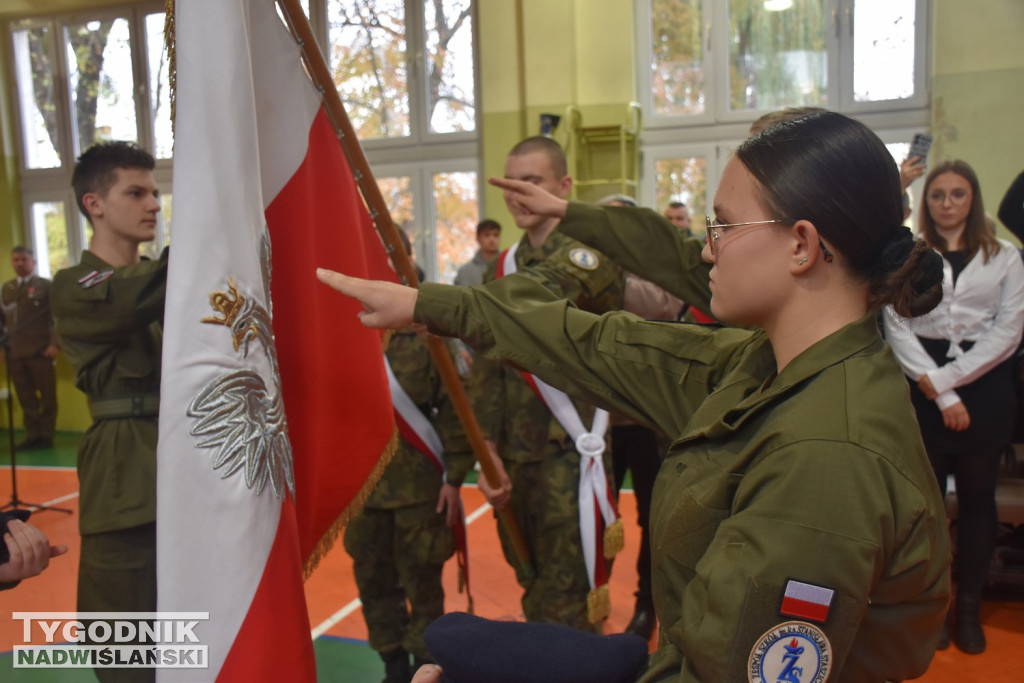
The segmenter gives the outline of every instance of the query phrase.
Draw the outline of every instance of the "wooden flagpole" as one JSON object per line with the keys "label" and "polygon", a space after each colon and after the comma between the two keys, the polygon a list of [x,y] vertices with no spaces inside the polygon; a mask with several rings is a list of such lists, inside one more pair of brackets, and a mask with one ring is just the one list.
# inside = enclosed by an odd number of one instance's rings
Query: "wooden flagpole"
{"label": "wooden flagpole", "polygon": [[[304,59],[313,81],[320,93],[327,113],[338,134],[339,139],[371,216],[398,272],[411,287],[419,287],[419,282],[415,270],[402,244],[383,196],[374,178],[330,73],[329,68],[298,0],[278,0],[300,45]],[[500,487],[500,478],[446,345],[441,338],[429,334],[427,340],[429,349],[481,468],[481,472],[492,488]],[[496,512],[511,542],[522,573],[532,577],[534,571],[529,552],[511,508],[507,506]]]}

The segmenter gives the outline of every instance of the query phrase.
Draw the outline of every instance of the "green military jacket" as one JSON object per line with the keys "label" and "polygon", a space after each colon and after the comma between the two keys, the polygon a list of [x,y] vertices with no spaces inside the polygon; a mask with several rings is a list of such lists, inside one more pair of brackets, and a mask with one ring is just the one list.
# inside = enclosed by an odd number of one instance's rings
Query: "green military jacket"
{"label": "green military jacket", "polygon": [[626,269],[652,282],[706,314],[711,315],[709,276],[711,265],[701,258],[704,239],[685,235],[658,213],[648,209],[632,207],[602,207],[570,201],[566,215],[559,224],[558,231],[597,249]]}
{"label": "green military jacket", "polygon": [[[494,362],[483,356],[474,360],[468,384],[468,393],[485,438],[494,441],[501,458],[511,462],[537,461],[564,451],[572,443],[562,426],[515,368]],[[569,300],[582,309],[597,312],[621,309],[625,284],[625,272],[605,257],[561,234],[556,230],[538,247],[532,247],[527,236],[523,235],[515,255],[517,272],[542,284],[556,297]],[[594,407],[574,401],[585,424],[589,425]],[[489,264],[484,282],[494,281],[503,253]]]}
{"label": "green military jacket", "polygon": [[[461,485],[475,461],[470,445],[454,408],[431,357],[427,344],[412,331],[402,330],[393,333],[386,352],[388,363],[405,392],[432,424],[444,447],[442,457],[445,467],[445,480],[456,488]],[[430,458],[416,449],[404,439],[400,439],[398,447],[390,463],[365,504],[368,508],[389,509],[425,502],[436,502],[442,483],[441,473]]]}
{"label": "green military jacket", "polygon": [[[932,658],[948,603],[950,550],[943,504],[923,447],[900,368],[878,333],[873,314],[843,328],[804,351],[778,374],[770,343],[761,331],[642,321],[628,314],[589,315],[561,302],[525,278],[511,277],[471,291],[424,284],[414,316],[437,333],[459,336],[490,359],[516,362],[551,384],[637,418],[646,418],[677,438],[659,472],[651,510],[654,600],[662,627],[658,651],[652,656],[643,681],[737,681],[769,671],[771,676],[785,675],[782,666],[800,665],[804,681],[896,681],[922,675]],[[793,581],[832,593],[821,620],[793,615],[784,598]]]}
{"label": "green military jacket", "polygon": [[91,411],[112,399],[133,399],[138,407],[133,416],[131,407],[114,416],[94,421],[79,443],[78,468],[80,487],[80,533],[87,534],[125,529],[155,521],[157,418],[155,404],[160,392],[162,328],[167,268],[167,251],[156,261],[144,260],[136,265],[114,268],[86,250],[79,264],[59,271],[53,280],[52,299],[55,323],[63,351],[74,367],[76,386],[88,396]]}
{"label": "green military jacket", "polygon": [[0,309],[0,318],[5,334],[10,335],[10,359],[15,360],[41,355],[47,347],[58,343],[54,328],[51,310],[51,281],[33,274],[19,286],[16,279],[9,281],[3,285],[0,295],[2,302]]}

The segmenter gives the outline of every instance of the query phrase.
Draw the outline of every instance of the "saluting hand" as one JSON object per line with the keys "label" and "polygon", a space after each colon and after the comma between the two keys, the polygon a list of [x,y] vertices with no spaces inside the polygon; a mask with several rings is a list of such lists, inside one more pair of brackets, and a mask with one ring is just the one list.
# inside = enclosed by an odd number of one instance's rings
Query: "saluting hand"
{"label": "saluting hand", "polygon": [[550,193],[543,188],[530,182],[512,179],[491,177],[489,183],[503,190],[505,200],[512,213],[526,213],[551,218],[561,218],[565,216],[568,205],[567,201]]}
{"label": "saluting hand", "polygon": [[365,310],[357,315],[365,326],[378,329],[402,329],[412,324],[414,310],[418,294],[416,289],[390,282],[367,280],[351,277],[327,269],[317,268],[317,276],[320,281],[340,292],[359,301]]}

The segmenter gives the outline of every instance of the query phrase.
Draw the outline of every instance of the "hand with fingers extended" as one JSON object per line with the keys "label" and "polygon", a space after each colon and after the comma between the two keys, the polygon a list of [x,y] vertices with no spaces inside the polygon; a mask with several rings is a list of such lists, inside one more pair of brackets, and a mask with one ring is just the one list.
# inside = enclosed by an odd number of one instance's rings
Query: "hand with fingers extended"
{"label": "hand with fingers extended", "polygon": [[402,329],[412,324],[414,310],[418,294],[416,289],[389,282],[359,279],[318,267],[317,276],[320,281],[340,292],[359,301],[365,310],[359,314],[360,321],[367,327],[381,329]]}
{"label": "hand with fingers extended", "polygon": [[564,218],[568,205],[567,201],[552,194],[540,186],[528,181],[493,177],[488,180],[490,184],[503,190],[504,196],[510,210],[514,213],[521,212],[549,218]]}

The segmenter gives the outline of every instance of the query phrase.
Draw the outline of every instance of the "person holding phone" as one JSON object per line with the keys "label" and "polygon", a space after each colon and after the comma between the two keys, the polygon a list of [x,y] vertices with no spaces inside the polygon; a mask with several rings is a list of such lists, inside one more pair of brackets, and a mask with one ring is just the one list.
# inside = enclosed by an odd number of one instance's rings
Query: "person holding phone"
{"label": "person holding phone", "polygon": [[[742,143],[726,166],[716,194],[702,257],[710,263],[711,311],[718,320],[755,329],[643,321],[625,311],[596,316],[575,307],[521,273],[472,289],[426,284],[418,290],[319,270],[319,279],[363,303],[362,322],[371,327],[403,327],[415,318],[439,334],[461,337],[489,360],[513,363],[551,384],[676,435],[657,477],[651,515],[655,609],[662,628],[659,647],[639,680],[744,681],[789,660],[824,680],[904,680],[922,675],[933,656],[949,600],[949,538],[943,508],[899,367],[877,329],[875,307],[888,303],[909,318],[930,311],[941,297],[942,261],[902,225],[898,171],[883,143],[865,125],[830,111],[779,124]],[[567,202],[526,181],[491,179],[529,213],[569,218],[578,210],[598,213],[616,210]],[[416,680],[437,679],[436,667]],[[566,668],[578,653],[564,652]]]}
{"label": "person holding phone", "polygon": [[[912,323],[889,307],[885,313],[886,335],[910,382],[911,394],[925,445],[943,495],[949,474],[955,477],[958,507],[958,526],[955,562],[958,573],[955,638],[960,649],[973,655],[985,651],[986,643],[980,620],[980,599],[995,543],[996,523],[995,486],[1000,455],[1011,440],[1017,404],[1012,360],[1024,330],[1024,266],[1016,249],[987,228],[978,179],[973,169],[962,160],[939,163],[929,174],[925,183],[925,207],[919,216],[919,234],[943,258],[943,298],[936,310]],[[947,625],[939,647],[948,646],[951,633]]]}
{"label": "person holding phone", "polygon": [[932,139],[931,135],[919,133],[914,136],[906,159],[900,163],[900,178],[902,189],[906,190],[914,180],[924,175],[927,168],[926,162]]}

